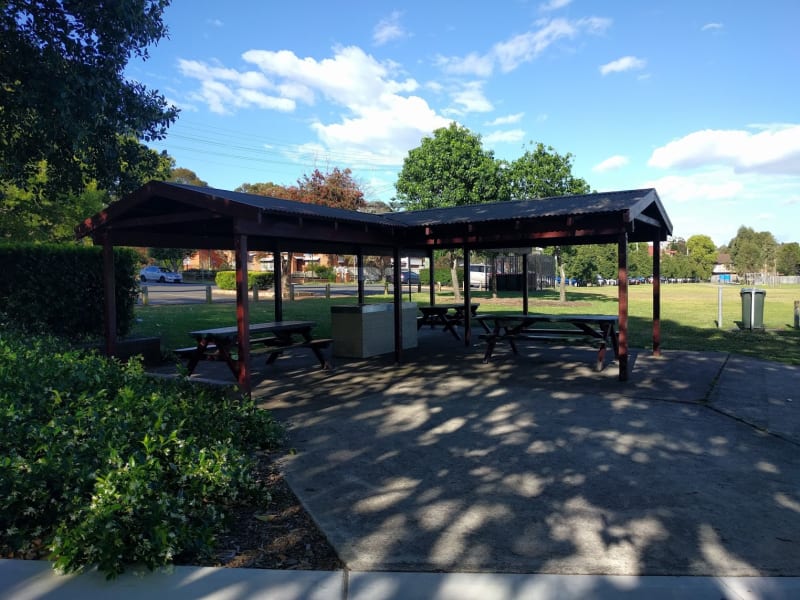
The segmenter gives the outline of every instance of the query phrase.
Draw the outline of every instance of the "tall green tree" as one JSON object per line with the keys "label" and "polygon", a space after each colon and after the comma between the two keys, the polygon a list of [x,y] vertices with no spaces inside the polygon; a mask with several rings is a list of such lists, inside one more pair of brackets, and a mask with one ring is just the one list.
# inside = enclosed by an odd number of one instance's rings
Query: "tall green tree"
{"label": "tall green tree", "polygon": [[[568,153],[562,156],[551,146],[537,143],[533,148],[526,150],[522,156],[505,166],[503,170],[505,186],[513,200],[531,200],[541,198],[590,193],[591,189],[584,179],[576,177],[572,174],[572,155]],[[560,301],[566,302],[566,272],[570,269],[576,269],[581,272],[601,270],[599,265],[592,266],[591,256],[597,255],[595,251],[560,246],[547,250],[554,254],[560,270]],[[570,275],[584,277],[576,272]],[[577,269],[575,260],[582,266]]]}
{"label": "tall green tree", "polygon": [[769,232],[756,232],[751,227],[741,226],[737,231],[736,235],[728,244],[732,260],[737,273],[741,276],[754,273],[767,273],[775,271],[775,262],[778,245],[773,235]]}
{"label": "tall green tree", "polygon": [[397,193],[396,200],[405,210],[416,210],[483,203],[509,199],[503,188],[499,165],[492,152],[483,148],[480,136],[453,122],[448,127],[435,130],[431,137],[425,136],[418,147],[409,151],[395,185]]}
{"label": "tall green tree", "polygon": [[781,244],[776,253],[776,262],[777,272],[782,275],[800,275],[800,245],[796,242],[787,243]]}
{"label": "tall green tree", "polygon": [[710,279],[718,254],[718,250],[713,241],[709,236],[700,234],[691,236],[686,242],[687,251],[693,265],[693,272],[692,277],[696,277],[702,280],[706,280]]}
{"label": "tall green tree", "polygon": [[171,168],[167,181],[181,184],[198,186],[199,187],[208,187],[208,183],[200,178],[195,172],[189,169],[181,167]]}
{"label": "tall green tree", "polygon": [[[416,210],[467,205],[507,200],[508,196],[500,171],[501,165],[496,161],[492,152],[483,148],[480,136],[453,122],[448,127],[435,130],[431,137],[425,136],[418,147],[409,151],[395,185],[397,193],[396,201],[400,208]],[[451,270],[451,276],[456,301],[460,301],[460,290],[457,269],[457,253],[448,250],[447,255]]]}
{"label": "tall green tree", "polygon": [[505,182],[512,200],[524,200],[569,195],[574,195],[590,193],[590,187],[584,179],[574,176],[572,172],[572,154],[559,155],[552,146],[547,146],[538,142],[533,149],[527,149],[521,157],[510,162],[503,171]]}
{"label": "tall green tree", "polygon": [[149,141],[163,138],[167,128],[176,118],[177,112],[160,94],[124,77],[124,70],[131,57],[146,59],[148,46],[161,40],[167,33],[161,17],[170,0],[6,0],[0,7],[0,180],[23,188],[45,163],[48,186],[55,190],[79,193],[88,181],[95,180],[101,189],[112,189],[119,180],[128,138]]}

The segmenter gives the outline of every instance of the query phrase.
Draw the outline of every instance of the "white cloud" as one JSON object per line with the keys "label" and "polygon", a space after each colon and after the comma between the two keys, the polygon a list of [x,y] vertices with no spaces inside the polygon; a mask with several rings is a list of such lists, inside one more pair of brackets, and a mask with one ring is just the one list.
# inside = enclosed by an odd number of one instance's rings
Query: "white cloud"
{"label": "white cloud", "polygon": [[[379,61],[358,47],[337,47],[330,57],[319,60],[310,57],[302,58],[287,50],[275,51],[251,50],[243,54],[243,60],[257,68],[243,71],[192,61],[181,61],[181,73],[202,82],[200,89],[189,95],[194,102],[203,101],[212,112],[229,113],[240,108],[254,108],[285,111],[296,110],[298,103],[312,107],[321,97],[328,102],[326,114],[338,111],[337,122],[326,122],[318,116],[310,118],[310,129],[318,136],[315,142],[298,147],[300,153],[317,157],[333,155],[337,162],[345,161],[352,165],[401,165],[408,150],[419,145],[420,139],[438,128],[447,126],[451,121],[430,107],[424,99],[413,94],[420,86],[414,79],[398,77],[400,68],[392,61]],[[462,86],[454,98],[463,110],[491,110],[491,105],[483,94],[481,82]],[[287,153],[296,161],[300,155],[295,151]]]}
{"label": "white cloud", "polygon": [[452,93],[452,99],[456,107],[451,112],[458,114],[462,114],[472,112],[489,112],[495,108],[484,94],[482,82],[469,82]]}
{"label": "white cloud", "polygon": [[220,19],[208,19],[207,22],[211,26],[220,28],[224,26],[223,20],[222,22]]}
{"label": "white cloud", "polygon": [[436,63],[447,73],[459,75],[467,74],[482,77],[489,77],[497,66],[504,72],[513,71],[522,64],[533,61],[553,44],[563,39],[573,39],[583,34],[601,34],[612,24],[610,19],[594,17],[575,20],[561,18],[536,21],[536,28],[497,43],[486,54],[472,53],[462,57],[438,57]]}
{"label": "white cloud", "polygon": [[621,168],[629,164],[629,160],[626,156],[620,155],[615,155],[592,167],[592,172],[604,172]]}
{"label": "white cloud", "polygon": [[521,112],[497,118],[485,124],[487,126],[495,126],[511,124],[517,123],[523,119],[525,112]]}
{"label": "white cloud", "polygon": [[483,142],[489,145],[495,145],[499,143],[509,143],[518,142],[524,138],[525,134],[524,130],[520,129],[511,129],[513,130],[497,131],[482,137]]}
{"label": "white cloud", "polygon": [[756,133],[742,130],[702,130],[690,134],[656,149],[647,163],[651,166],[662,168],[683,168],[688,169],[720,165],[733,168],[735,172],[744,173],[748,172],[772,175],[784,175],[797,176],[800,172],[800,125],[791,125],[760,131]]}
{"label": "white cloud", "polygon": [[392,41],[406,37],[407,33],[400,23],[400,19],[403,14],[399,11],[393,11],[390,16],[383,19],[375,26],[373,33],[373,42],[376,46],[380,46]]}
{"label": "white cloud", "polygon": [[564,7],[570,4],[573,0],[549,0],[549,1],[540,5],[539,8],[541,11],[546,12],[554,11]]}
{"label": "white cloud", "polygon": [[708,30],[717,31],[723,29],[724,25],[720,23],[712,22],[706,24],[702,26],[701,31],[710,31]]}
{"label": "white cloud", "polygon": [[600,66],[599,68],[602,75],[606,75],[610,73],[619,72],[623,72],[631,70],[640,70],[646,67],[646,60],[633,56],[626,56]]}
{"label": "white cloud", "polygon": [[287,112],[295,110],[295,103],[293,99],[267,93],[278,91],[273,84],[263,73],[255,71],[240,72],[232,69],[207,64],[202,62],[180,59],[178,67],[183,75],[201,81],[201,90],[190,94],[191,100],[204,102],[213,113],[224,114],[230,113],[235,108],[245,108],[253,106]]}
{"label": "white cloud", "polygon": [[722,173],[709,173],[689,176],[678,176],[672,175],[663,177],[647,183],[645,187],[654,187],[663,201],[680,203],[695,202],[706,202],[710,200],[733,200],[745,190],[743,182]]}

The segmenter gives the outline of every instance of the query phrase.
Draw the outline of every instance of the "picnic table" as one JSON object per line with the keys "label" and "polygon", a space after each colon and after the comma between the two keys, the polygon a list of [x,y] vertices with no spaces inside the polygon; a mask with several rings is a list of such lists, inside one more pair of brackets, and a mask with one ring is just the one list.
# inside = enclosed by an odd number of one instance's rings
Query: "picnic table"
{"label": "picnic table", "polygon": [[[464,304],[458,304],[454,303],[450,304],[445,303],[428,306],[420,306],[419,310],[422,314],[417,323],[417,330],[428,324],[432,329],[439,325],[443,325],[443,332],[449,331],[457,339],[461,339],[455,327],[464,323],[465,317],[465,308]],[[480,303],[472,303],[470,306],[470,313],[473,318],[476,314]]]}
{"label": "picnic table", "polygon": [[[250,324],[249,329],[250,346],[265,346],[270,349],[265,363],[272,364],[284,350],[295,348],[308,348],[314,353],[322,368],[330,368],[331,364],[321,351],[332,343],[331,339],[323,338],[313,339],[312,330],[317,324],[313,321],[275,321],[264,323]],[[195,346],[176,350],[177,355],[188,358],[187,370],[191,375],[200,360],[220,360],[226,363],[235,377],[238,377],[238,359],[234,357],[238,344],[238,327],[232,326],[192,331],[188,334],[197,341]]]}
{"label": "picnic table", "polygon": [[[511,315],[507,314],[495,315],[486,314],[474,317],[486,331],[479,337],[487,342],[483,363],[489,362],[497,342],[507,342],[514,354],[518,354],[516,342],[525,340],[551,342],[564,341],[568,342],[577,341],[593,343],[598,348],[596,368],[599,372],[603,367],[606,347],[610,343],[616,359],[619,350],[617,333],[618,317],[613,315],[571,314],[541,314]],[[553,324],[559,327],[546,327]]]}

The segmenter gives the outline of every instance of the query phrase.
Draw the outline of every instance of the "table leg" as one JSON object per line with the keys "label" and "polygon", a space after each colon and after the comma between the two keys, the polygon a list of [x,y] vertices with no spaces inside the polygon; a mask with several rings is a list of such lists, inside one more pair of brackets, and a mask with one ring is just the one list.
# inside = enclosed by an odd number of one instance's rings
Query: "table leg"
{"label": "table leg", "polygon": [[192,374],[198,363],[203,357],[205,354],[206,349],[209,343],[207,339],[202,339],[198,341],[197,347],[194,352],[190,357],[187,366],[188,375]]}

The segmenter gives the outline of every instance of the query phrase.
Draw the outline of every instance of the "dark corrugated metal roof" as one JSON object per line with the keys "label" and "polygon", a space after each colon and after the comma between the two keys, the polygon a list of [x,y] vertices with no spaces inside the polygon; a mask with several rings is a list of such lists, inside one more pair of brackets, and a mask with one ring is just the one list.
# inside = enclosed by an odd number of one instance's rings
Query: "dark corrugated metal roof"
{"label": "dark corrugated metal roof", "polygon": [[382,224],[386,226],[399,226],[397,222],[388,220],[382,215],[335,208],[278,198],[190,185],[169,183],[168,185],[261,209],[267,213],[301,216],[319,219]]}
{"label": "dark corrugated metal roof", "polygon": [[472,223],[555,216],[619,212],[631,209],[654,193],[654,189],[644,189],[615,192],[599,193],[570,196],[563,196],[531,200],[502,202],[442,208],[391,214],[388,218],[411,226],[427,226],[460,223]]}

